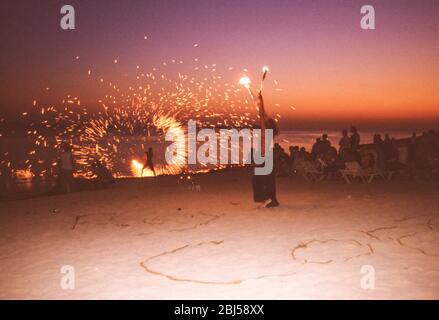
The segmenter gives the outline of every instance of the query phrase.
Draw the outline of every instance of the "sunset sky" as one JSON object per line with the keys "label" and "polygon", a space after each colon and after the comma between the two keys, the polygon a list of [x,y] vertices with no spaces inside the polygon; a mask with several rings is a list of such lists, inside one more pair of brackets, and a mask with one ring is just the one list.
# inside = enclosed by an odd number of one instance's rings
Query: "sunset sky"
{"label": "sunset sky", "polygon": [[[279,113],[286,122],[347,121],[353,119],[367,120],[371,122],[388,121],[432,121],[439,118],[439,0],[394,0],[390,1],[342,0],[292,0],[264,1],[260,0],[112,1],[67,1],[76,8],[76,30],[64,31],[59,26],[61,7],[66,1],[41,1],[3,0],[1,14],[1,60],[0,112],[10,114],[30,108],[34,99],[41,99],[53,103],[66,94],[78,95],[88,107],[97,106],[95,86],[84,81],[84,72],[89,69],[103,77],[117,80],[123,85],[125,76],[134,72],[136,64],[148,69],[170,59],[190,61],[197,56],[205,64],[217,64],[219,68],[236,67],[236,73],[227,72],[230,82],[238,81],[244,67],[251,77],[259,77],[262,66],[268,65],[271,71],[270,80],[277,80],[283,91],[275,91],[271,81],[266,90],[267,104],[280,104],[274,112]],[[374,5],[376,12],[376,30],[365,31],[360,28],[360,7],[365,4]],[[177,74],[184,65],[169,66]]]}

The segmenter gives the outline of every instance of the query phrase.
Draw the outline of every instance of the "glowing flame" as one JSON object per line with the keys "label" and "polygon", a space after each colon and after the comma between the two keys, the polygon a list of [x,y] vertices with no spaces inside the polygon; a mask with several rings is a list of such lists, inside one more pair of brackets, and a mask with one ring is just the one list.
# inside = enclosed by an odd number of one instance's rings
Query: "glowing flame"
{"label": "glowing flame", "polygon": [[143,170],[143,174],[142,175],[143,164],[137,160],[135,159],[133,159],[131,163],[131,169],[133,176],[138,177],[150,177],[154,176],[153,172],[148,168],[146,168]]}
{"label": "glowing flame", "polygon": [[249,77],[245,76],[243,77],[241,77],[239,81],[239,84],[247,88],[251,87],[250,86],[251,81]]}
{"label": "glowing flame", "polygon": [[21,179],[25,180],[27,179],[31,179],[35,176],[31,170],[29,169],[19,169],[14,171],[14,175],[17,179]]}
{"label": "glowing flame", "polygon": [[269,68],[266,66],[265,65],[262,69],[262,70],[264,73],[268,73],[269,72]]}
{"label": "glowing flame", "polygon": [[131,170],[134,176],[139,177],[143,176],[142,175],[142,170],[143,166],[138,160],[134,159],[133,159],[131,163]]}
{"label": "glowing flame", "polygon": [[[173,144],[181,146],[176,150],[172,150],[178,152],[174,155],[172,163],[160,164],[154,166],[157,175],[161,175],[174,174],[172,175],[180,174],[187,166],[186,162],[187,155],[187,151],[185,147],[186,143],[186,136],[185,131],[180,122],[169,116],[160,114],[155,114],[152,120],[155,126],[164,130],[167,136],[173,138]],[[154,172],[147,167],[145,167],[142,174],[143,164],[134,158],[131,162],[131,172],[134,177],[150,177],[154,176]]]}

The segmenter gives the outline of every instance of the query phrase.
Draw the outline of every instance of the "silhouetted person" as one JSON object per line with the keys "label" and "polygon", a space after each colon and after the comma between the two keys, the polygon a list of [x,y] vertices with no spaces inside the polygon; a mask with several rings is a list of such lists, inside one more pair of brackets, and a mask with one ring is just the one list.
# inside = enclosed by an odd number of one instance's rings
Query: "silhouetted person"
{"label": "silhouetted person", "polygon": [[350,146],[354,151],[358,151],[360,144],[360,136],[356,127],[354,126],[352,126],[350,132],[351,130],[350,142]]}
{"label": "silhouetted person", "polygon": [[59,180],[61,188],[64,192],[69,193],[74,190],[74,179],[73,175],[74,169],[74,161],[72,152],[71,147],[68,143],[64,143],[62,148],[62,152],[60,156],[59,163],[60,173]]}
{"label": "silhouetted person", "polygon": [[384,170],[386,166],[386,157],[383,138],[382,139],[380,134],[375,134],[374,137],[374,141],[373,143],[374,149],[376,153],[376,160],[375,158],[376,163],[375,167],[380,170]]}
{"label": "silhouetted person", "polygon": [[156,173],[154,168],[153,159],[153,150],[151,147],[145,152],[146,156],[146,161],[142,169],[141,175],[143,176],[143,173],[144,169],[149,168],[153,173],[155,177],[156,175]]}
{"label": "silhouetted person", "polygon": [[332,147],[329,147],[328,152],[323,156],[322,161],[326,164],[323,168],[324,173],[326,178],[328,179],[332,179],[333,175],[334,177],[338,171],[338,170],[342,168],[341,164],[339,161],[339,159],[336,148]]}
{"label": "silhouetted person", "polygon": [[307,152],[305,147],[301,147],[299,152],[298,157],[299,159],[306,160],[306,161],[309,160],[310,156],[308,152]]}
{"label": "silhouetted person", "polygon": [[352,126],[350,132],[351,132],[350,139],[350,147],[351,153],[350,151],[351,156],[356,160],[354,161],[359,161],[361,160],[361,156],[359,152],[360,144],[360,136],[356,127],[354,126]]}
{"label": "silhouetted person", "polygon": [[299,155],[299,147],[297,146],[290,146],[289,148],[290,152],[289,159],[289,167],[291,173],[294,170],[295,162]]}
{"label": "silhouetted person", "polygon": [[384,154],[385,154],[386,168],[389,164],[390,163],[396,161],[398,157],[398,152],[393,140],[390,138],[389,134],[385,134],[385,138],[383,142]]}
{"label": "silhouetted person", "polygon": [[289,149],[290,154],[289,155],[290,160],[290,164],[293,164],[294,163],[294,159],[296,155],[296,147],[294,146],[290,146]]}
{"label": "silhouetted person", "polygon": [[[271,173],[267,175],[256,175],[254,172],[252,180],[254,193],[254,200],[257,202],[264,202],[267,200],[271,200],[265,207],[268,208],[280,206],[276,196],[276,176],[278,168],[279,158],[279,152],[272,150],[273,154],[273,169]],[[279,134],[279,130],[276,123],[273,119],[268,118],[265,112],[265,108],[263,98],[260,91],[258,95],[259,101],[259,111],[261,131],[261,144],[262,148],[261,153],[264,155],[270,154],[265,149],[265,130],[269,129],[273,130],[273,137]],[[273,146],[269,144],[268,148],[273,148]]]}
{"label": "silhouetted person", "polygon": [[331,142],[329,140],[328,133],[327,135],[326,133],[322,135],[322,143],[321,141],[322,147],[322,151],[321,149],[322,154],[320,155],[325,156],[330,150],[331,146]]}
{"label": "silhouetted person", "polygon": [[342,138],[340,139],[339,146],[339,155],[343,157],[344,152],[346,152],[351,147],[349,135],[348,137],[348,132],[346,129],[342,131]]}
{"label": "silhouetted person", "polygon": [[311,152],[311,156],[314,161],[318,156],[322,154],[323,147],[322,143],[322,139],[319,137],[320,138],[316,138],[316,140],[312,147]]}
{"label": "silhouetted person", "polygon": [[278,176],[285,176],[288,174],[289,164],[290,157],[289,156],[281,146],[277,143],[275,143],[274,147],[274,151],[276,154],[278,162],[278,173],[277,171]]}

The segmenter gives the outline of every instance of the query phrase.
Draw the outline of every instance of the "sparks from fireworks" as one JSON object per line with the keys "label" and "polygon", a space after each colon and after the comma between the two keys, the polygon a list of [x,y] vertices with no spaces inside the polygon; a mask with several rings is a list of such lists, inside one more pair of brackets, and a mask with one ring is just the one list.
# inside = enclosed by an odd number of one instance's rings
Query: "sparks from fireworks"
{"label": "sparks from fireworks", "polygon": [[[193,58],[195,74],[185,74],[181,73],[170,75],[165,70],[168,64],[183,64],[183,60],[175,59],[163,62],[161,67],[155,67],[148,71],[137,65],[134,83],[125,89],[101,77],[94,78],[92,74],[99,74],[90,67],[83,74],[111,90],[100,99],[101,110],[94,114],[81,104],[79,97],[66,95],[59,106],[46,106],[33,102],[33,106],[39,110],[41,121],[33,124],[27,134],[34,138],[36,150],[29,155],[33,158],[26,161],[26,171],[35,171],[39,175],[43,175],[51,171],[57,162],[44,163],[39,157],[43,150],[52,149],[59,150],[63,142],[68,142],[72,145],[75,158],[78,165],[76,176],[89,178],[93,176],[89,166],[97,160],[103,163],[119,177],[126,176],[126,172],[118,172],[118,168],[124,166],[130,168],[131,176],[142,176],[139,172],[140,157],[144,146],[152,136],[162,143],[164,134],[169,130],[178,131],[181,136],[185,130],[183,123],[190,119],[196,120],[204,127],[252,127],[254,122],[253,101],[246,100],[239,86],[225,82],[219,73],[217,63],[201,64],[202,58]],[[156,170],[158,174],[176,174],[186,171],[186,167],[158,164]],[[242,77],[238,83],[247,89],[253,100],[253,96],[250,88],[251,82],[249,77]],[[133,136],[143,136],[143,142],[136,143],[129,139]],[[235,69],[229,66],[226,72],[231,72]],[[264,67],[264,78],[269,69]],[[125,146],[129,146],[128,151],[122,151]],[[152,174],[145,169],[146,176]],[[117,58],[112,62],[119,63]],[[187,157],[182,154],[178,157]],[[42,125],[44,130],[39,129]]]}

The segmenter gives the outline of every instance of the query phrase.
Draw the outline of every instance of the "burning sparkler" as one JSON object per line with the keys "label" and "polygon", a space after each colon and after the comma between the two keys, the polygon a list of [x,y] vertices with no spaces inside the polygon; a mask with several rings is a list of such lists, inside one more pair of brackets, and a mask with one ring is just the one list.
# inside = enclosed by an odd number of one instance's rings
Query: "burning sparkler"
{"label": "burning sparkler", "polygon": [[243,86],[247,89],[250,96],[251,96],[252,100],[254,100],[254,96],[251,89],[251,81],[249,77],[248,76],[244,76],[240,78],[239,83],[239,84]]}
{"label": "burning sparkler", "polygon": [[[251,89],[251,81],[249,77],[248,76],[244,76],[240,78],[239,83],[241,85],[248,89],[248,92],[254,102],[254,95]],[[266,78],[269,71],[269,68],[266,66],[265,65],[262,69],[263,74],[260,86],[259,93],[262,93],[263,85],[264,81]]]}
{"label": "burning sparkler", "polygon": [[263,74],[260,86],[260,92],[262,92],[263,86],[264,81],[269,71],[269,68],[266,66],[265,65],[262,69]]}
{"label": "burning sparkler", "polygon": [[242,85],[247,88],[250,88],[251,81],[249,77],[245,76],[240,78],[239,84]]}

